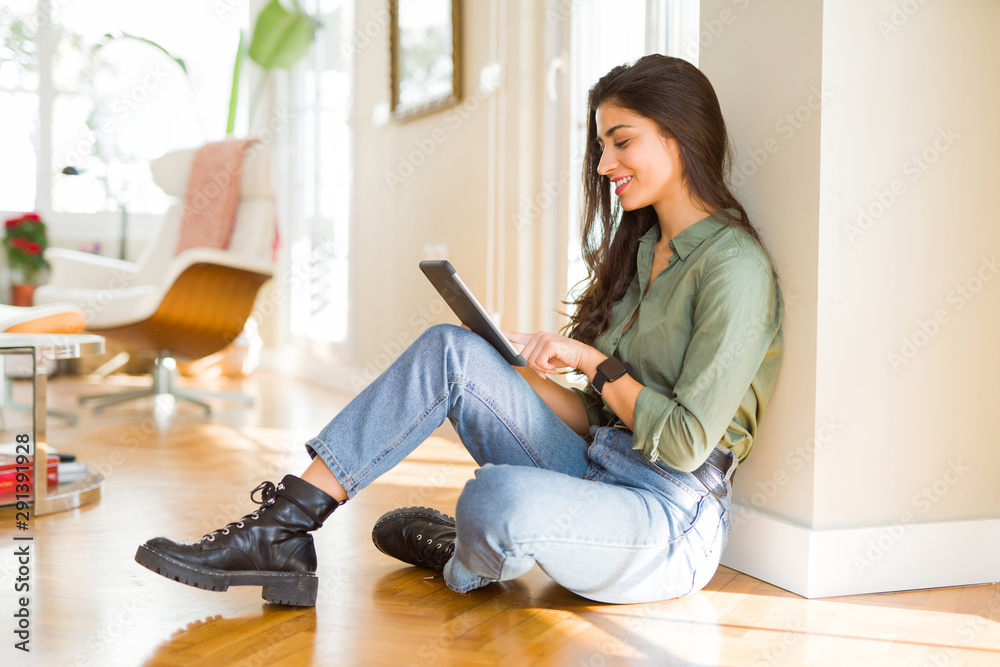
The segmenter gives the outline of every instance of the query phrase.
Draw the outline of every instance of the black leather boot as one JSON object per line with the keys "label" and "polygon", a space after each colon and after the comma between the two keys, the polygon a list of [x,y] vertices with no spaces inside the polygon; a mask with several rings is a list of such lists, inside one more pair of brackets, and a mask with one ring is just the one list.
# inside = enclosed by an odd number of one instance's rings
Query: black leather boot
{"label": "black leather boot", "polygon": [[[138,547],[135,560],[152,571],[184,584],[213,591],[226,591],[230,585],[263,586],[262,597],[269,602],[295,606],[315,606],[318,588],[317,561],[313,538],[308,532],[319,528],[340,503],[320,489],[292,475],[286,475],[278,486],[265,481],[251,492],[251,499],[260,505],[257,510],[191,544],[181,544],[159,536]],[[253,498],[259,490],[262,499]]]}
{"label": "black leather boot", "polygon": [[408,507],[390,511],[379,518],[373,528],[372,537],[373,542],[380,551],[406,563],[438,571],[443,572],[445,565],[454,553],[456,534],[455,519],[438,511],[422,507]]}

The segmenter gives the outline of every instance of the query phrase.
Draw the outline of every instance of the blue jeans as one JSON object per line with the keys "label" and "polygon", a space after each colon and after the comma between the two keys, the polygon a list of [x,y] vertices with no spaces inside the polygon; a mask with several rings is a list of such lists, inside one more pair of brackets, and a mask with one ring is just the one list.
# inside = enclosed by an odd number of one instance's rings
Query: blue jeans
{"label": "blue jeans", "polygon": [[592,445],[566,425],[511,366],[480,336],[454,325],[437,325],[424,332],[407,350],[306,445],[312,456],[319,455],[351,497],[401,461],[448,418],[479,467],[458,498],[456,551],[443,572],[446,585],[461,593],[495,582],[517,578],[538,564],[554,581],[585,598],[610,603],[633,603],[675,598],[703,588],[715,573],[729,533],[729,495],[718,501],[693,475],[647,461],[641,451],[633,450],[631,433],[616,428],[592,428]]}

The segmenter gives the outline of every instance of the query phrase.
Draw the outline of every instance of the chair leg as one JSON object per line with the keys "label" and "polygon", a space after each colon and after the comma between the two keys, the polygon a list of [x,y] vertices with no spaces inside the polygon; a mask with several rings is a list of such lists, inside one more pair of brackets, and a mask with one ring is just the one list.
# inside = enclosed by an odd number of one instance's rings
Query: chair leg
{"label": "chair leg", "polygon": [[[70,425],[78,425],[79,419],[74,413],[47,408],[46,412],[47,416],[62,419]],[[33,412],[33,406],[12,402],[7,406],[19,412],[24,412],[29,413]]]}
{"label": "chair leg", "polygon": [[188,394],[188,393],[181,390],[174,390],[171,394],[179,400],[185,401],[200,407],[205,411],[206,415],[211,415],[212,411],[211,406],[205,402],[197,399]]}
{"label": "chair leg", "polygon": [[169,396],[201,407],[207,416],[212,414],[212,407],[202,399],[217,399],[233,401],[252,406],[254,398],[244,394],[229,392],[216,392],[183,388],[177,387],[175,382],[177,373],[175,360],[162,352],[155,362],[152,385],[144,389],[113,393],[84,396],[79,399],[81,404],[93,401],[97,401],[94,411],[98,412],[109,406],[149,396]]}
{"label": "chair leg", "polygon": [[[15,402],[12,397],[11,378],[4,377],[3,404],[5,404],[11,409],[19,412],[32,413],[34,410],[33,406]],[[77,425],[80,419],[75,415],[71,413],[47,408],[47,415],[53,417],[65,420],[70,425]],[[0,430],[6,430],[5,420],[3,419],[2,410],[0,410]],[[3,373],[3,367],[0,363],[0,373]]]}
{"label": "chair leg", "polygon": [[182,389],[175,389],[173,393],[179,397],[185,398],[190,401],[193,398],[219,399],[242,403],[248,406],[252,406],[254,402],[254,398],[250,395],[234,392],[219,392],[204,390]]}
{"label": "chair leg", "polygon": [[127,391],[116,394],[108,395],[81,397],[81,403],[83,398],[90,399],[101,399],[99,403],[94,407],[94,412],[99,413],[105,408],[114,405],[150,396],[155,396],[159,393],[151,388],[146,389]]}
{"label": "chair leg", "polygon": [[112,399],[106,404],[110,405],[122,401],[113,399],[131,400],[129,398],[139,398],[157,393],[153,388],[145,388],[145,389],[125,391],[126,392],[116,392],[88,395],[79,397],[78,401],[82,406],[93,401],[99,401],[98,406],[104,403],[104,399]]}

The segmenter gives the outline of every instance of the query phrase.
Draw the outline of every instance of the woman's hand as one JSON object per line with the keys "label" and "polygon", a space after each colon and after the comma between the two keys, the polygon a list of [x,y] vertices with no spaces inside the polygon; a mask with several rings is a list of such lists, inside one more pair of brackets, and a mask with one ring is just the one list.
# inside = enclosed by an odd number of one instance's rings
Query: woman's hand
{"label": "woman's hand", "polygon": [[544,379],[548,373],[554,372],[560,368],[572,368],[582,371],[590,378],[596,370],[596,365],[606,358],[595,348],[574,339],[543,331],[532,334],[513,332],[503,332],[512,343],[524,345],[521,353],[527,363],[528,367]]}

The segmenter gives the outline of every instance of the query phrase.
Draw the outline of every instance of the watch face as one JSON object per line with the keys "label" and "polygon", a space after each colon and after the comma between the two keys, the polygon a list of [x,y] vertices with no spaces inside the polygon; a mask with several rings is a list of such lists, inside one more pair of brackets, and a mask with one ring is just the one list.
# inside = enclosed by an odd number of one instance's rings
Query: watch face
{"label": "watch face", "polygon": [[622,376],[627,372],[627,368],[620,360],[615,357],[610,357],[598,365],[597,371],[603,375],[608,381],[612,381]]}

